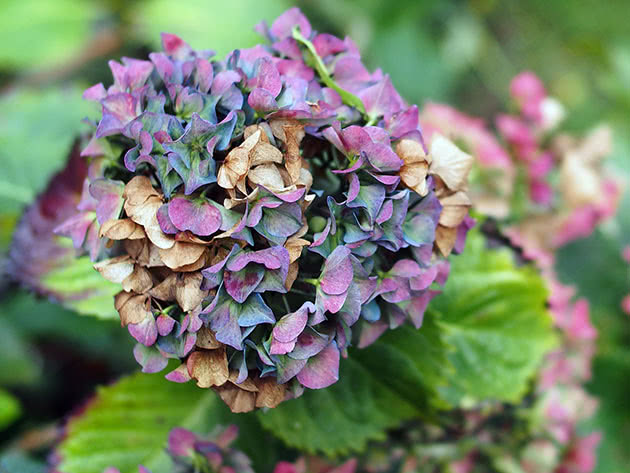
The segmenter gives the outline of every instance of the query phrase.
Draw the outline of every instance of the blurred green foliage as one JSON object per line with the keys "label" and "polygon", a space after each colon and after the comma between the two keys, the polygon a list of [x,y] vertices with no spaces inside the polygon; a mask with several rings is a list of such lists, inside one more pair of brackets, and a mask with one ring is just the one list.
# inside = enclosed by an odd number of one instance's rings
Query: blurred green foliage
{"label": "blurred green foliage", "polygon": [[[630,127],[630,49],[625,0],[568,2],[559,0],[473,0],[465,1],[303,0],[297,2],[319,30],[351,35],[364,53],[368,66],[381,67],[410,102],[447,101],[463,111],[489,118],[501,106],[506,105],[509,80],[522,69],[534,70],[568,109],[568,127],[581,131],[603,121],[610,123],[615,131],[615,150],[611,165],[627,189],[619,216],[590,238],[570,245],[560,253],[558,271],[563,282],[574,283],[590,299],[593,319],[601,334],[591,389],[602,401],[594,426],[605,433],[598,472],[626,471],[630,454],[625,446],[630,430],[630,319],[620,311],[620,296],[630,291],[627,266],[621,261],[621,247],[630,243]],[[73,137],[82,130],[80,119],[96,110],[80,99],[81,90],[91,83],[111,80],[105,60],[125,55],[142,56],[159,45],[159,31],[176,32],[196,47],[215,49],[220,56],[233,48],[251,46],[258,38],[251,28],[261,19],[270,20],[292,3],[285,0],[198,0],[182,2],[163,0],[1,0],[0,5],[0,248],[4,252],[21,209],[43,188],[48,177],[62,165]],[[71,347],[70,367],[78,355],[108,366],[85,383],[102,382],[133,365],[128,349],[107,349],[129,343],[128,337],[113,323],[76,317],[70,312],[7,287],[0,302],[0,386],[21,390],[29,406],[43,402],[27,387],[39,383],[62,383],[64,377],[45,361],[51,347]],[[16,429],[25,428],[21,420]]]}

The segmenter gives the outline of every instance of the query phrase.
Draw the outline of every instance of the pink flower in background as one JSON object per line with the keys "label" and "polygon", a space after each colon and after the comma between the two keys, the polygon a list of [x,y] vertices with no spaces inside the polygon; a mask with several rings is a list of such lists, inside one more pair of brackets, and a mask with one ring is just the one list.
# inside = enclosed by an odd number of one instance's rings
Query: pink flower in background
{"label": "pink flower in background", "polygon": [[513,78],[510,85],[510,94],[516,100],[520,107],[524,116],[531,120],[538,122],[542,119],[542,113],[541,106],[543,101],[547,95],[545,88],[541,80],[531,71],[524,71]]}
{"label": "pink flower in background", "polygon": [[586,436],[577,438],[569,450],[561,466],[557,469],[557,473],[591,473],[595,467],[596,461],[596,450],[601,440],[602,435],[597,431]]}

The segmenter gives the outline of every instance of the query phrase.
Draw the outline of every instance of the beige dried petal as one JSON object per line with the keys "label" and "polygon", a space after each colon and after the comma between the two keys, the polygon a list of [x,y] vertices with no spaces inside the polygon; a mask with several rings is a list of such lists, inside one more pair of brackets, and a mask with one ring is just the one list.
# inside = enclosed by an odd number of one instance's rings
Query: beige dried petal
{"label": "beige dried petal", "polygon": [[187,363],[188,372],[191,378],[197,381],[197,386],[204,388],[223,385],[228,381],[229,375],[228,362],[224,345],[219,349],[209,351],[203,350],[194,351],[188,358]]}
{"label": "beige dried petal", "polygon": [[174,241],[173,247],[166,249],[159,248],[159,254],[162,262],[168,267],[172,269],[197,262],[204,252],[205,250],[205,246],[196,244],[177,241]]}
{"label": "beige dried petal", "polygon": [[182,273],[178,274],[175,289],[175,296],[176,300],[184,312],[190,311],[201,304],[204,298],[207,296],[208,292],[201,289],[201,284],[203,280],[203,275],[199,272],[194,272],[192,273]]}
{"label": "beige dried petal", "polygon": [[304,126],[300,121],[289,119],[282,119],[278,120],[273,120],[269,123],[275,136],[285,143],[285,166],[292,180],[292,183],[297,183],[299,179],[302,166],[302,160],[299,147],[301,142],[305,135]]}
{"label": "beige dried petal", "polygon": [[160,254],[160,248],[153,244],[149,242],[148,245],[149,252],[148,253],[148,260],[145,262],[137,261],[144,266],[151,268],[157,267],[161,267],[165,266],[165,265]]}
{"label": "beige dried petal", "polygon": [[402,159],[405,164],[409,164],[423,162],[430,163],[431,157],[426,155],[422,146],[418,141],[410,139],[401,139],[396,145],[395,150],[397,155]]}
{"label": "beige dried petal", "polygon": [[136,223],[143,226],[148,238],[157,246],[164,249],[171,248],[175,242],[174,237],[163,233],[159,225],[157,218],[157,211],[162,205],[162,201],[160,197],[156,196],[150,196],[141,204],[133,206],[129,205],[124,208],[128,216]]}
{"label": "beige dried petal", "polygon": [[471,200],[466,191],[458,191],[456,192],[443,193],[439,198],[440,203],[444,206],[471,206]]}
{"label": "beige dried petal", "polygon": [[560,187],[564,197],[569,206],[574,208],[593,203],[598,201],[601,196],[600,175],[582,159],[580,155],[574,152],[569,152],[565,156],[562,162],[560,172]]}
{"label": "beige dried petal", "polygon": [[[127,217],[126,219],[112,219],[107,221],[102,224],[99,230],[99,237],[101,238],[105,237],[113,240],[136,239],[142,238],[144,236],[144,232],[141,226],[137,224]],[[139,234],[143,236],[136,236]],[[133,236],[135,238],[129,238]]]}
{"label": "beige dried petal", "polygon": [[241,389],[235,385],[230,383],[228,383],[222,386],[213,388],[230,409],[234,413],[243,413],[252,411],[255,407],[256,393],[246,391]]}
{"label": "beige dried petal", "polygon": [[425,196],[428,192],[427,180],[426,180],[428,172],[428,164],[425,162],[414,162],[416,163],[405,164],[402,166],[399,173],[402,181],[405,185],[420,195]]}
{"label": "beige dried petal", "polygon": [[306,192],[308,192],[312,186],[313,180],[312,174],[311,174],[309,170],[303,167],[300,169],[300,173],[298,181],[296,183],[297,186],[301,186],[306,187]]}
{"label": "beige dried petal", "polygon": [[119,314],[123,326],[140,323],[148,317],[154,317],[150,309],[150,300],[148,295],[137,295],[133,293],[129,293],[122,291],[115,296],[115,307]]}
{"label": "beige dried petal", "polygon": [[292,263],[298,260],[301,255],[303,247],[311,245],[309,241],[298,237],[296,234],[288,238],[285,244],[285,248],[289,251],[290,261]]}
{"label": "beige dried petal", "polygon": [[272,190],[280,190],[284,189],[284,182],[280,173],[275,164],[263,164],[263,165],[250,169],[248,176],[248,180],[252,186],[261,185]]}
{"label": "beige dried petal", "polygon": [[126,252],[130,257],[144,265],[144,262],[148,262],[149,254],[149,243],[147,239],[129,240],[125,240],[123,244]]}
{"label": "beige dried petal", "polygon": [[196,345],[197,347],[205,349],[215,349],[220,348],[222,344],[216,340],[215,334],[212,330],[205,326],[202,326],[200,330],[197,332]]}
{"label": "beige dried petal", "polygon": [[251,167],[258,166],[264,164],[274,163],[281,164],[283,161],[283,156],[281,151],[277,148],[269,143],[261,141],[248,153],[251,160]]}
{"label": "beige dried petal", "polygon": [[285,281],[285,288],[289,291],[297,278],[299,270],[299,265],[297,261],[293,262],[289,266],[287,277]]}
{"label": "beige dried petal", "polygon": [[439,220],[439,224],[450,228],[457,227],[465,218],[468,214],[469,206],[444,206],[440,214]]}
{"label": "beige dried petal", "polygon": [[136,264],[132,273],[122,282],[122,286],[125,291],[139,293],[137,294],[142,294],[150,290],[153,286],[153,280],[150,272],[145,268],[140,265]]}
{"label": "beige dried petal", "polygon": [[259,131],[261,132],[259,140],[269,143],[269,135],[271,135],[271,131],[269,127],[266,123],[262,123],[251,125],[245,128],[243,136],[245,140],[254,134]]}
{"label": "beige dried petal", "polygon": [[256,407],[262,407],[275,408],[285,399],[286,391],[286,385],[277,383],[274,378],[270,377],[262,378],[254,380],[259,391],[256,400]]}
{"label": "beige dried petal", "polygon": [[120,284],[130,275],[131,275],[134,269],[134,265],[132,259],[127,255],[120,256],[101,261],[95,264],[94,267],[105,279],[111,282]]}
{"label": "beige dried petal", "polygon": [[125,211],[127,211],[127,206],[133,207],[142,204],[151,196],[160,196],[160,194],[153,186],[149,178],[145,176],[136,176],[127,183],[123,192],[123,198],[125,198]]}
{"label": "beige dried petal", "polygon": [[613,140],[612,129],[606,125],[600,125],[589,132],[587,136],[583,140],[577,150],[580,154],[580,158],[586,163],[590,165],[596,165],[604,158],[610,155],[613,150]]}
{"label": "beige dried petal", "polygon": [[205,267],[207,258],[207,253],[204,249],[204,253],[200,256],[198,260],[190,264],[177,267],[172,269],[176,272],[181,272],[185,273],[197,271]]}
{"label": "beige dried petal", "polygon": [[442,225],[438,225],[436,229],[436,237],[435,242],[441,254],[446,257],[450,255],[455,244],[457,236],[457,228],[449,228]]}
{"label": "beige dried petal", "polygon": [[243,382],[239,383],[236,381],[239,375],[239,372],[235,370],[230,370],[229,380],[230,382],[241,389],[251,392],[258,392],[258,388],[256,384],[250,378],[246,378]]}
{"label": "beige dried petal", "polygon": [[466,186],[468,175],[472,167],[474,160],[472,156],[464,152],[449,140],[439,133],[435,133],[432,139],[430,151],[432,161],[430,167],[430,173],[439,177],[450,190],[458,190],[462,189]]}
{"label": "beige dried petal", "polygon": [[177,283],[177,276],[175,273],[171,273],[162,281],[150,290],[149,294],[156,299],[164,301],[175,301],[175,287]]}

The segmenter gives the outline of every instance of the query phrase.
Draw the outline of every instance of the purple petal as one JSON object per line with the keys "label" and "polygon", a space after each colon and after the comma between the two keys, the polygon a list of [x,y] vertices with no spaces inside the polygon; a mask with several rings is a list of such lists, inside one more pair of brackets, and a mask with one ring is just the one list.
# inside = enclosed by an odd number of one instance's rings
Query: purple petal
{"label": "purple petal", "polygon": [[428,288],[433,282],[435,280],[438,273],[438,266],[430,266],[432,267],[422,269],[421,274],[415,276],[410,279],[410,286],[412,290],[417,291],[423,290]]}
{"label": "purple petal", "polygon": [[168,365],[168,359],[162,356],[160,352],[155,347],[148,347],[141,344],[136,344],[133,350],[134,356],[136,360],[142,367],[142,372],[147,373],[156,373],[161,371]]}
{"label": "purple petal", "polygon": [[101,224],[108,220],[118,218],[123,204],[122,195],[124,188],[124,184],[120,181],[116,181],[103,178],[94,181],[90,184],[89,191],[91,196],[95,198],[98,202],[96,209],[97,221]]}
{"label": "purple petal", "polygon": [[167,54],[172,56],[176,59],[182,60],[187,58],[192,52],[192,48],[184,41],[176,35],[168,33],[162,33],[161,35],[162,45],[164,50]]}
{"label": "purple petal", "polygon": [[189,230],[194,234],[201,236],[209,236],[221,228],[221,213],[216,207],[206,202],[200,203],[191,201],[185,198],[178,197],[170,201],[168,205],[168,215],[174,226],[181,231]]}
{"label": "purple petal", "polygon": [[226,290],[234,300],[242,304],[256,288],[263,278],[265,273],[264,269],[258,266],[251,266],[235,272],[230,271],[226,271],[224,275],[224,286]]}
{"label": "purple petal", "polygon": [[414,297],[405,309],[415,327],[418,329],[422,326],[424,314],[428,305],[432,298],[439,294],[439,291],[435,291],[427,290],[417,297]]}
{"label": "purple petal", "polygon": [[386,76],[376,84],[363,90],[358,94],[360,99],[363,101],[366,111],[370,117],[383,117],[387,120],[394,114],[402,110],[405,105],[403,100],[393,86],[388,76]]}
{"label": "purple petal", "polygon": [[171,455],[189,457],[194,450],[197,439],[195,434],[183,428],[176,427],[171,430],[168,436],[168,450]]}
{"label": "purple petal", "polygon": [[308,316],[309,312],[314,312],[315,308],[313,304],[309,302],[305,302],[297,311],[283,316],[275,325],[272,332],[274,338],[281,342],[289,342],[297,338],[298,336],[304,329],[308,320]]}
{"label": "purple petal", "polygon": [[275,96],[268,91],[264,89],[260,88],[255,88],[250,94],[248,98],[248,103],[250,107],[259,112],[270,112],[278,109],[279,108],[278,104],[275,99]]}
{"label": "purple petal", "polygon": [[344,293],[349,287],[353,277],[353,270],[350,258],[351,250],[344,246],[338,246],[330,255],[326,261],[324,267],[320,280],[320,285],[323,292],[329,295],[339,295]]}
{"label": "purple petal", "polygon": [[168,204],[163,204],[158,210],[156,214],[157,219],[161,229],[165,234],[176,234],[180,231],[174,226],[168,214]]}
{"label": "purple petal", "polygon": [[307,328],[297,339],[295,347],[289,355],[292,359],[308,359],[316,355],[329,345],[329,337],[321,335],[311,328]]}
{"label": "purple petal", "polygon": [[292,36],[292,31],[295,26],[299,27],[301,33],[304,37],[309,38],[312,32],[310,23],[298,7],[293,7],[282,14],[274,21],[269,31],[276,40],[280,40]]}
{"label": "purple petal", "polygon": [[230,271],[239,271],[252,262],[264,265],[268,269],[278,269],[284,266],[288,266],[290,260],[288,250],[283,247],[274,247],[263,250],[248,252],[243,252],[239,254],[233,259],[229,263],[226,268]]}
{"label": "purple petal", "polygon": [[158,332],[155,320],[152,316],[148,316],[141,322],[137,324],[129,324],[128,327],[129,333],[140,343],[146,346],[150,346],[156,343]]}
{"label": "purple petal", "polygon": [[335,383],[339,377],[339,369],[340,353],[334,340],[330,345],[313,358],[309,359],[305,367],[297,374],[297,378],[300,383],[306,387],[312,389],[319,389],[327,387]]}

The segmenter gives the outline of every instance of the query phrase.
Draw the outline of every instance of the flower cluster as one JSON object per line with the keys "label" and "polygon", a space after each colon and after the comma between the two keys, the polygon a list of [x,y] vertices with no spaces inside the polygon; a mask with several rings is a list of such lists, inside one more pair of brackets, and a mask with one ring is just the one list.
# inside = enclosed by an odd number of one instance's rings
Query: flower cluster
{"label": "flower cluster", "polygon": [[[242,452],[230,447],[238,435],[238,429],[236,425],[232,425],[207,438],[203,437],[183,428],[175,428],[170,431],[166,451],[173,461],[173,472],[182,473],[194,473],[198,472],[217,473],[254,473],[251,464],[251,460]],[[121,473],[118,469],[111,467],[106,469],[103,473]],[[139,465],[139,473],[151,473],[145,466]]]}
{"label": "flower cluster", "polygon": [[366,346],[387,330],[408,320],[420,328],[426,306],[449,275],[448,256],[463,249],[466,233],[474,223],[467,213],[471,203],[466,192],[472,158],[439,133],[426,146],[419,128],[418,107],[406,104],[382,71],[368,72],[353,41],[315,32],[298,8],[292,8],[268,26],[257,27],[270,43],[236,51],[217,61],[210,51],[196,51],[175,35],[163,34],[163,52],[149,54],[149,61],[125,58],[109,63],[115,81],[108,89],[99,84],[85,91],[85,97],[101,104],[102,115],[82,155],[91,161],[78,212],[56,230],[72,238],[75,246],[89,253],[103,277],[122,286],[114,302],[122,323],[138,342],[133,354],[146,372],[162,371],[170,358],[182,361],[166,378],[176,382],[194,381],[201,387],[213,387],[234,412],[273,406],[307,388],[323,388],[338,380],[339,361],[351,344]]}
{"label": "flower cluster", "polygon": [[436,132],[444,133],[474,155],[477,163],[471,178],[471,197],[476,209],[483,214],[511,224],[505,231],[515,245],[523,247],[526,257],[550,264],[553,250],[573,240],[589,236],[598,223],[615,214],[620,194],[619,185],[603,171],[602,162],[611,152],[611,132],[606,126],[597,127],[582,139],[558,132],[557,128],[564,118],[565,113],[560,103],[548,95],[542,82],[531,72],[523,72],[514,78],[510,86],[510,93],[517,106],[518,115],[498,114],[495,120],[496,133],[489,130],[482,120],[468,116],[446,105],[429,103],[420,114],[425,138]]}

